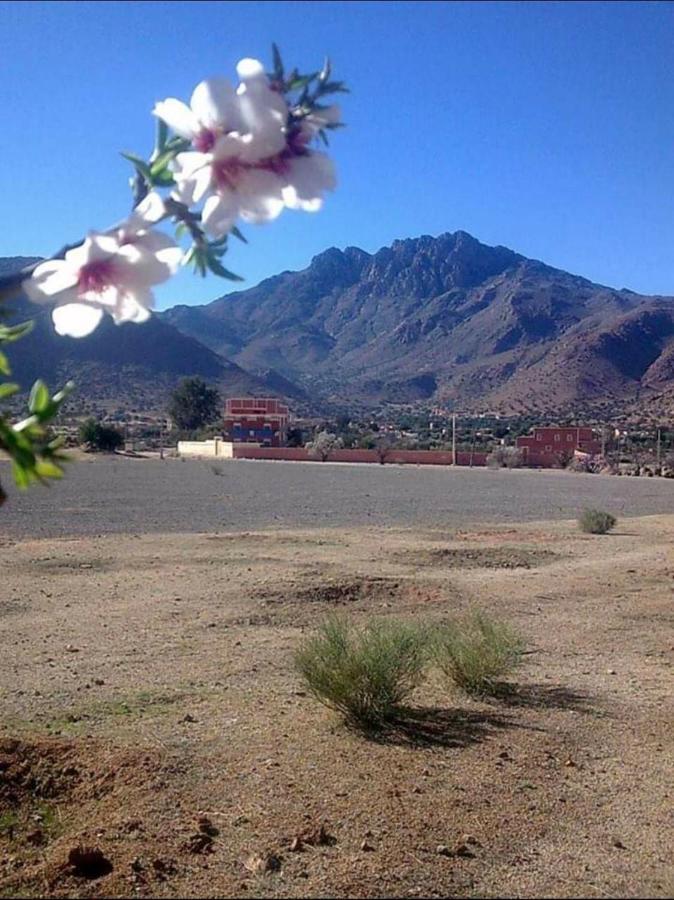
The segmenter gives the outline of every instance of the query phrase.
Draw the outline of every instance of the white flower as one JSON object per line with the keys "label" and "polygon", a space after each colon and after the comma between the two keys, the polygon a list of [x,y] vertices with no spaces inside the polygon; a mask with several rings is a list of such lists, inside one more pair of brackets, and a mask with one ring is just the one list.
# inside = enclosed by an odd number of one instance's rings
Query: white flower
{"label": "white flower", "polygon": [[324,192],[335,190],[336,178],[333,162],[325,153],[307,149],[304,154],[293,156],[287,159],[284,174],[284,184],[282,195],[285,206],[292,209],[298,209],[309,212],[316,212],[322,207]]}
{"label": "white flower", "polygon": [[128,321],[143,323],[149,316],[155,301],[150,286],[167,280],[176,271],[183,253],[169,237],[147,228],[146,210],[142,209],[121,225],[107,233],[91,232],[82,244],[66,252],[64,260],[47,260],[39,265],[22,285],[29,298],[36,303],[52,302],[56,304],[51,316],[58,334],[74,337],[85,337],[97,327],[105,312],[109,313],[117,324]]}
{"label": "white flower", "polygon": [[[194,91],[190,108],[176,100],[168,100],[156,106],[154,112],[176,131],[191,140],[195,149],[177,154],[172,166],[176,189],[173,196],[190,208],[203,202],[202,225],[210,236],[218,238],[228,233],[239,218],[252,223],[262,223],[276,218],[285,207],[313,212],[321,208],[325,191],[334,189],[336,182],[333,164],[325,154],[311,150],[308,146],[322,128],[339,121],[340,111],[337,105],[315,111],[296,125],[288,125],[289,110],[283,95],[272,88],[261,62],[243,58],[236,67],[241,82],[234,95],[227,93],[226,100],[218,101],[210,82],[204,82]],[[226,96],[221,88],[218,98]]]}
{"label": "white flower", "polygon": [[154,105],[153,114],[164,121],[177,134],[191,141],[197,151],[206,152],[212,148],[218,136],[226,132],[239,129],[241,125],[238,100],[234,89],[226,79],[210,79],[202,82],[196,87],[192,94],[189,107],[181,101],[171,97]]}

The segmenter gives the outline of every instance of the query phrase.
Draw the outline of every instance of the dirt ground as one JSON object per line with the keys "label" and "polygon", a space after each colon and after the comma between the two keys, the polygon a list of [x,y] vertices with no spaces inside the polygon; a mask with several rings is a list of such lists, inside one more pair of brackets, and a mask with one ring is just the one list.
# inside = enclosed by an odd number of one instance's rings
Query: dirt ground
{"label": "dirt ground", "polygon": [[[674,894],[672,847],[673,801],[674,515],[625,519],[612,535],[583,536],[571,520],[457,530],[372,528],[291,530],[202,534],[159,534],[0,541],[0,680],[3,704],[0,745],[0,892],[3,897],[441,897],[668,897]],[[474,702],[452,692],[435,676],[418,691],[408,716],[395,731],[375,741],[351,732],[304,690],[293,670],[292,651],[329,611],[341,608],[358,620],[377,615],[431,620],[475,605],[510,621],[526,636],[529,652],[508,700]],[[80,845],[99,853],[76,854]]]}

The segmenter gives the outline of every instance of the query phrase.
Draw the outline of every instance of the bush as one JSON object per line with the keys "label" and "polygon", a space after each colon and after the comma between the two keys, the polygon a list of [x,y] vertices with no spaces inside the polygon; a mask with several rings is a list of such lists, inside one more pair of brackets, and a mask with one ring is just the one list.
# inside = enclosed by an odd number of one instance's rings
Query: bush
{"label": "bush", "polygon": [[123,435],[116,429],[112,427],[103,425],[91,418],[80,424],[78,432],[79,439],[82,444],[86,444],[91,450],[106,451],[110,452],[117,449],[123,444],[124,440]]}
{"label": "bush", "polygon": [[497,447],[486,457],[486,464],[493,468],[507,468],[511,469],[518,468],[523,464],[523,455],[521,449],[514,447]]}
{"label": "bush", "polygon": [[585,509],[579,517],[579,526],[581,530],[586,533],[597,534],[605,534],[614,528],[617,523],[617,519],[609,513],[595,509]]}
{"label": "bush", "polygon": [[322,625],[318,634],[305,640],[295,655],[296,667],[309,689],[320,702],[342,714],[348,723],[361,728],[376,729],[395,719],[404,700],[420,682],[425,661],[425,641],[420,629],[390,620],[373,621],[360,630],[341,617],[333,617]]}
{"label": "bush", "polygon": [[455,685],[471,695],[495,694],[501,679],[512,672],[522,661],[524,643],[519,634],[504,623],[491,620],[479,612],[475,612],[462,619],[458,619],[438,628],[434,636],[432,654],[437,665],[446,677]]}

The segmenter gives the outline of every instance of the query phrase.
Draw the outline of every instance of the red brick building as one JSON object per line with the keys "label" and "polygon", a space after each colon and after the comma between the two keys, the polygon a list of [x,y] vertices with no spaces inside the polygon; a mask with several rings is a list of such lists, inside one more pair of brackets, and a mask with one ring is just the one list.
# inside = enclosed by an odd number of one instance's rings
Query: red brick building
{"label": "red brick building", "polygon": [[223,431],[225,440],[237,443],[251,443],[266,447],[284,447],[287,440],[289,410],[285,404],[274,398],[263,398],[247,397],[226,399]]}
{"label": "red brick building", "polygon": [[522,451],[524,458],[524,465],[547,467],[553,467],[567,464],[577,451],[593,455],[599,454],[601,450],[601,443],[591,427],[535,427],[531,436],[517,437],[517,447]]}

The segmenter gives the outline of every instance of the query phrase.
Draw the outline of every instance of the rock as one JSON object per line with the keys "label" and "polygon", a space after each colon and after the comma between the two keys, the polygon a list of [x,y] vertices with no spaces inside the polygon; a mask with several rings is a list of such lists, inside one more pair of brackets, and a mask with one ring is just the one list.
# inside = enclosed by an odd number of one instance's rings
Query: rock
{"label": "rock", "polygon": [[201,814],[197,820],[198,827],[200,832],[207,835],[212,838],[219,834],[219,830],[211,821],[208,816]]}
{"label": "rock", "polygon": [[304,844],[302,840],[299,836],[295,836],[290,845],[289,850],[292,852],[301,852],[304,848]]}
{"label": "rock", "polygon": [[68,857],[68,863],[74,871],[73,873],[77,876],[93,880],[104,876],[113,871],[113,866],[110,860],[106,858],[102,851],[97,847],[91,847],[79,845],[70,850]]}
{"label": "rock", "polygon": [[204,854],[213,852],[213,839],[210,835],[200,831],[198,831],[190,836],[184,846],[187,851],[194,854]]}
{"label": "rock", "polygon": [[475,855],[471,848],[464,842],[459,842],[456,846],[454,851],[454,855],[459,857],[468,858],[473,858]]}
{"label": "rock", "polygon": [[273,854],[268,854],[261,856],[253,854],[244,863],[244,867],[249,871],[255,874],[261,874],[279,871],[281,868],[281,862],[280,858]]}
{"label": "rock", "polygon": [[65,651],[71,653],[76,653],[81,652],[78,650],[80,649],[75,646],[71,644],[67,644],[65,647]]}
{"label": "rock", "polygon": [[618,849],[624,850],[628,848],[622,843],[622,841],[617,838],[613,840],[613,846]]}
{"label": "rock", "polygon": [[198,721],[195,717],[188,713],[181,719],[181,723],[195,723]]}
{"label": "rock", "polygon": [[452,855],[450,850],[448,846],[440,844],[436,848],[436,854],[448,857]]}
{"label": "rock", "polygon": [[375,849],[373,845],[365,838],[360,845],[360,850],[364,852],[373,852]]}
{"label": "rock", "polygon": [[467,845],[470,845],[480,847],[481,845],[478,839],[474,835],[470,834],[464,834],[461,838],[461,842]]}

